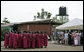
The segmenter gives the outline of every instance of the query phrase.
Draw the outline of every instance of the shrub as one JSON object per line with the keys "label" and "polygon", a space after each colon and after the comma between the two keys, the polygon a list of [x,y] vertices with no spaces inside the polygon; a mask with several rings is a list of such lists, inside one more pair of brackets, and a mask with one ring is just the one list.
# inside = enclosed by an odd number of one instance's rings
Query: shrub
{"label": "shrub", "polygon": [[1,41],[4,41],[5,35],[6,30],[4,29],[2,29],[1,32]]}
{"label": "shrub", "polygon": [[1,41],[4,41],[4,37],[5,36],[1,35]]}

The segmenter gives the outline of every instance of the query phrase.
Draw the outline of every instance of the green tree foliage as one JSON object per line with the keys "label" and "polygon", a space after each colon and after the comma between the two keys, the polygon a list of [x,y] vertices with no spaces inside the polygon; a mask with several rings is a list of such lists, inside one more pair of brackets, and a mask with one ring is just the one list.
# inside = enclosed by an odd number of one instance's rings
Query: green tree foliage
{"label": "green tree foliage", "polygon": [[[68,17],[65,17],[65,16],[60,16],[57,18],[57,16],[53,17],[53,19],[52,20],[56,22],[65,23],[69,21]],[[59,19],[58,18],[59,18]]]}
{"label": "green tree foliage", "polygon": [[36,20],[36,16],[34,16],[34,20]]}
{"label": "green tree foliage", "polygon": [[34,21],[36,18],[41,19],[50,19],[51,15],[51,13],[46,11],[44,11],[43,7],[41,10],[41,14],[40,12],[37,12],[37,16],[35,17],[34,15]]}
{"label": "green tree foliage", "polygon": [[5,17],[3,21],[4,24],[10,23],[10,20],[9,22],[8,18]]}
{"label": "green tree foliage", "polygon": [[44,19],[44,13],[45,15],[44,10],[45,9],[41,9],[42,13],[41,11],[41,19]]}
{"label": "green tree foliage", "polygon": [[40,18],[40,14],[41,13],[37,12],[37,18]]}
{"label": "green tree foliage", "polygon": [[4,41],[5,34],[7,30],[8,29],[1,29],[1,41]]}
{"label": "green tree foliage", "polygon": [[1,41],[4,41],[4,37],[5,36],[1,35]]}
{"label": "green tree foliage", "polygon": [[18,27],[19,26],[15,24],[11,27],[13,27],[13,31],[17,31]]}
{"label": "green tree foliage", "polygon": [[52,20],[56,22],[59,22],[59,18],[58,20],[56,15],[55,18],[54,16]]}
{"label": "green tree foliage", "polygon": [[48,14],[48,12],[47,11],[44,12],[45,14],[46,17]]}
{"label": "green tree foliage", "polygon": [[47,19],[50,19],[51,15],[51,13],[48,13]]}

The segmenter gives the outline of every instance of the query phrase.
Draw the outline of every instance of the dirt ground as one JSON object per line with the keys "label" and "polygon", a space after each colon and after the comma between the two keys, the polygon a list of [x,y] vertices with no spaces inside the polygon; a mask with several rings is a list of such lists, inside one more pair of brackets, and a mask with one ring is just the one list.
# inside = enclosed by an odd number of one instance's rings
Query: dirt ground
{"label": "dirt ground", "polygon": [[74,46],[64,45],[60,45],[52,43],[51,42],[50,40],[48,43],[48,47],[46,48],[41,48],[29,49],[16,49],[10,48],[12,49],[8,48],[4,48],[4,41],[1,41],[1,51],[83,51],[83,46]]}

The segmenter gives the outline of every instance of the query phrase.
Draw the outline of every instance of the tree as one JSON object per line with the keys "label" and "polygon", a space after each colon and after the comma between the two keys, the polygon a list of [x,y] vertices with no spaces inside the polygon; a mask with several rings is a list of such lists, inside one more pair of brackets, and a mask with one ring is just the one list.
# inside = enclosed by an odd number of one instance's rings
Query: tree
{"label": "tree", "polygon": [[45,15],[44,10],[45,9],[41,9],[42,13],[41,11],[41,19],[44,19],[44,13]]}
{"label": "tree", "polygon": [[40,12],[37,12],[37,16],[35,17],[34,15],[34,20],[36,20],[36,18],[41,19],[50,19],[51,15],[51,13],[46,11],[44,11],[43,7],[41,10],[41,14]]}
{"label": "tree", "polygon": [[34,16],[34,20],[36,20],[36,16]]}
{"label": "tree", "polygon": [[37,18],[40,18],[40,14],[41,13],[37,12]]}
{"label": "tree", "polygon": [[58,20],[56,15],[55,18],[54,16],[52,20],[56,22],[60,21],[59,20],[59,18]]}
{"label": "tree", "polygon": [[46,14],[48,15],[47,18],[48,19],[50,19],[51,15],[51,13]]}
{"label": "tree", "polygon": [[[69,21],[68,17],[64,16],[58,16],[60,17],[55,16],[55,18],[54,16],[52,20],[56,22],[65,23]],[[59,19],[58,20],[58,18],[59,18]]]}
{"label": "tree", "polygon": [[18,31],[17,28],[18,30],[18,25],[15,24],[11,27],[13,27],[13,31]]}
{"label": "tree", "polygon": [[3,21],[5,25],[6,24],[11,22],[7,20],[9,19],[5,17]]}

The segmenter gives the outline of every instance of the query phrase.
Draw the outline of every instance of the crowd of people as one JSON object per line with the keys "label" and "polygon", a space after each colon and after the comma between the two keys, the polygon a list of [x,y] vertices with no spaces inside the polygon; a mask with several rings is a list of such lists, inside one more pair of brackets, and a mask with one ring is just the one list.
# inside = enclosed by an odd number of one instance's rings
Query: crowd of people
{"label": "crowd of people", "polygon": [[75,46],[83,44],[83,32],[74,31],[72,32],[64,32],[66,33],[62,32],[57,32],[57,36],[56,33],[52,33],[56,35],[53,37],[57,37],[55,38],[58,42],[58,44],[60,44],[71,45],[75,45]]}
{"label": "crowd of people", "polygon": [[45,32],[31,32],[27,31],[29,32],[26,31],[22,33],[20,32],[9,32],[11,33],[6,32],[5,36],[4,45],[6,49],[7,47],[10,48],[15,48],[13,49],[20,48],[41,48],[45,47],[46,48],[48,44],[48,40],[47,33]]}

